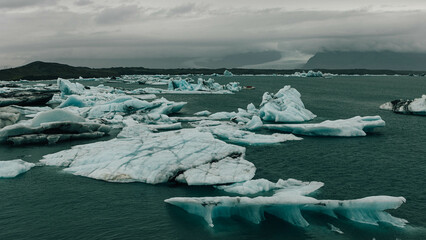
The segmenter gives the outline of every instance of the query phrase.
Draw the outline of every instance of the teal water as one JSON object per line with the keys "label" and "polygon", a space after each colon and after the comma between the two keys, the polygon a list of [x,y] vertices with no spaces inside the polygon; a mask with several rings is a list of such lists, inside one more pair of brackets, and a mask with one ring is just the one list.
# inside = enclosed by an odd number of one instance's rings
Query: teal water
{"label": "teal water", "polygon": [[[386,126],[365,137],[346,138],[304,137],[304,140],[269,146],[247,147],[246,158],[257,166],[256,178],[266,178],[270,180],[293,178],[306,181],[320,181],[326,184],[315,196],[320,199],[351,199],[375,195],[404,196],[408,201],[398,209],[390,212],[395,216],[409,220],[408,228],[400,229],[384,225],[376,227],[353,223],[344,219],[338,220],[318,215],[304,215],[312,225],[306,228],[295,227],[272,216],[266,216],[266,221],[256,225],[237,218],[215,220],[215,228],[210,228],[202,219],[163,202],[167,198],[180,196],[194,197],[224,195],[224,193],[211,187],[193,187],[171,184],[152,185],[140,183],[122,184],[104,182],[63,173],[59,167],[37,167],[13,179],[0,179],[0,239],[374,239],[426,239],[426,177],[426,117],[400,115],[378,109],[381,103],[400,98],[414,98],[426,93],[426,78],[402,77],[336,77],[331,79],[317,78],[241,77],[217,78],[218,82],[238,81],[243,85],[254,85],[256,90],[245,90],[233,95],[164,95],[168,100],[189,102],[178,116],[186,116],[202,110],[216,111],[234,111],[239,107],[244,108],[251,102],[258,106],[264,91],[275,92],[285,85],[291,85],[301,92],[306,108],[318,115],[315,121],[347,118],[359,115],[380,115],[386,122]],[[0,146],[0,160],[19,158],[31,162],[37,162],[43,155],[92,141],[82,141],[51,146],[32,146],[22,147]],[[343,235],[330,231],[328,222],[344,231]],[[114,87],[134,88],[139,86],[115,84]],[[100,82],[82,82],[88,85],[96,85]]]}

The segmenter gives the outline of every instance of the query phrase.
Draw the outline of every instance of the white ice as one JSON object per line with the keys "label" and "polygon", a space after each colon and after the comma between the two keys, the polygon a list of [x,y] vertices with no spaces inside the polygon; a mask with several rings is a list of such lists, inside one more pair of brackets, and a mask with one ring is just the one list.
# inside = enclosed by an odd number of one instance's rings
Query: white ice
{"label": "white ice", "polygon": [[101,124],[91,122],[87,122],[84,118],[62,109],[55,109],[38,113],[33,119],[23,122],[19,122],[0,129],[0,142],[4,142],[8,141],[18,145],[24,144],[49,142],[47,143],[51,144],[59,141],[86,138],[93,138],[102,137],[110,131],[110,128]]}
{"label": "white ice", "polygon": [[196,116],[207,116],[211,115],[211,112],[207,110],[202,110],[204,111],[200,111],[193,114]]}
{"label": "white ice", "polygon": [[303,182],[295,179],[291,179],[285,180],[280,179],[275,183],[263,178],[261,179],[251,180],[243,182],[238,182],[230,185],[226,185],[214,186],[219,189],[230,193],[234,193],[242,195],[246,195],[250,194],[252,195],[264,192],[281,189],[287,191],[298,191],[299,194],[304,195],[314,192],[318,189],[322,187],[324,184],[320,182]]}
{"label": "white ice", "polygon": [[306,212],[313,212],[330,216],[336,218],[342,217],[358,223],[377,225],[380,223],[386,223],[398,227],[404,227],[407,221],[403,219],[395,217],[384,211],[388,209],[395,209],[407,201],[402,197],[380,196],[375,196],[352,200],[319,200],[299,194],[297,191],[284,191],[279,190],[273,196],[267,197],[260,196],[255,198],[245,197],[230,197],[226,196],[214,197],[201,197],[197,198],[185,197],[178,197],[166,199],[165,202],[179,207],[192,214],[200,216],[212,227],[214,218],[238,216],[257,224],[265,219],[265,213],[275,216],[291,224],[301,227],[306,227],[310,225],[302,215]]}
{"label": "white ice", "polygon": [[[302,140],[302,138],[297,137],[292,134],[273,134],[271,135],[257,134],[247,131],[241,130],[233,124],[223,123],[215,126],[202,127],[198,127],[199,131],[205,132],[209,132],[218,138],[224,141],[240,145],[264,145],[280,143],[287,141],[294,140]],[[198,124],[205,125],[202,121]]]}
{"label": "white ice", "polygon": [[[231,158],[239,161],[243,164],[248,165],[243,160],[245,149],[234,145],[228,144],[216,139],[209,133],[200,132],[194,129],[187,129],[158,133],[150,133],[144,129],[136,129],[137,133],[142,130],[142,134],[131,134],[131,125],[125,134],[119,138],[107,141],[75,146],[71,149],[44,156],[41,162],[47,165],[65,166],[64,171],[77,175],[113,182],[144,182],[153,184],[173,181],[180,175],[191,169],[202,169],[202,165],[212,163],[221,164],[225,160],[224,164],[229,165],[227,161]],[[210,184],[211,177],[206,177],[205,182],[201,179],[197,179],[196,184]],[[224,176],[222,182],[214,178],[214,183],[229,183],[229,178]],[[229,175],[238,175],[232,171],[240,172],[241,168],[229,169]],[[211,168],[223,169],[218,164]],[[246,175],[245,180],[249,180],[253,175]],[[193,184],[192,180],[187,180],[188,184]]]}
{"label": "white ice", "polygon": [[272,94],[265,92],[262,98],[262,102],[260,105],[260,110],[259,115],[264,121],[277,122],[302,122],[310,120],[316,117],[316,115],[306,109],[301,99],[301,94],[295,89],[288,85],[283,88],[279,90],[276,94]]}
{"label": "white ice", "polygon": [[413,100],[397,100],[390,102],[385,103],[380,106],[380,109],[393,111],[397,113],[409,114],[422,115],[426,115],[426,95],[422,95],[422,97],[420,98],[416,98]]}
{"label": "white ice", "polygon": [[3,178],[13,178],[20,174],[24,173],[31,169],[31,168],[35,166],[35,164],[26,162],[22,160],[18,159],[14,160],[4,161],[0,161],[0,179]]}
{"label": "white ice", "polygon": [[385,122],[381,118],[380,116],[367,116],[363,117],[357,116],[349,119],[335,120],[332,121],[328,120],[320,123],[304,124],[265,124],[264,127],[268,129],[281,131],[296,134],[312,136],[328,136],[349,137],[366,136],[366,133],[371,131],[376,128],[385,126]]}

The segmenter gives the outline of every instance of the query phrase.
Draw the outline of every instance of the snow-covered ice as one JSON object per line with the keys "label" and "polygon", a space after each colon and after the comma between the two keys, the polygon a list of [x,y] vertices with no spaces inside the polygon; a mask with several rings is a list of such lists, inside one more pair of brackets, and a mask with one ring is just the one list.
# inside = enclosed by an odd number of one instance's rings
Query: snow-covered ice
{"label": "snow-covered ice", "polygon": [[35,166],[35,164],[26,162],[20,159],[15,159],[17,160],[1,161],[0,162],[0,178],[13,178],[20,174],[24,173],[31,169],[31,168]]}
{"label": "snow-covered ice", "polygon": [[349,119],[333,120],[334,121],[328,120],[320,123],[304,124],[267,124],[263,125],[266,129],[276,130],[296,134],[312,136],[328,136],[349,137],[366,136],[368,131],[369,132],[378,127],[384,127],[385,123],[380,116],[367,116],[363,117],[357,116]]}

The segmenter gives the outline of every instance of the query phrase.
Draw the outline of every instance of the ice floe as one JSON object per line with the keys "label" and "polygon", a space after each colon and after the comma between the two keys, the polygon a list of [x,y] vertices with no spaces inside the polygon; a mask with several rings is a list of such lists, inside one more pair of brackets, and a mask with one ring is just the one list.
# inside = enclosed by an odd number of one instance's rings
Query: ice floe
{"label": "ice floe", "polygon": [[426,115],[426,95],[422,95],[422,97],[420,98],[416,98],[413,100],[396,100],[382,104],[379,108],[386,110],[390,110],[396,113],[408,114],[421,115]]}
{"label": "ice floe", "polygon": [[164,200],[165,202],[179,207],[192,214],[200,216],[212,227],[214,226],[213,222],[214,218],[238,216],[257,224],[265,219],[265,213],[275,216],[289,223],[299,227],[306,227],[310,225],[302,215],[306,212],[313,212],[330,216],[336,218],[345,218],[355,222],[366,224],[377,225],[380,223],[386,223],[398,227],[404,227],[408,221],[395,217],[384,211],[388,209],[396,209],[406,201],[404,197],[381,196],[374,196],[352,200],[318,200],[314,198],[302,195],[295,189],[288,191],[284,190],[277,190],[273,196],[267,197],[261,196],[253,198],[247,197],[231,197],[227,196],[211,197],[176,197]]}
{"label": "ice floe", "polygon": [[216,137],[224,141],[240,145],[263,145],[274,144],[292,140],[302,140],[302,138],[297,137],[292,134],[274,134],[270,135],[258,134],[252,132],[241,130],[233,124],[224,123],[216,124],[218,122],[213,122],[214,124],[202,121],[197,124],[202,126],[197,127],[198,130],[204,132],[210,132]]}
{"label": "ice floe", "polygon": [[262,98],[262,102],[260,106],[259,116],[265,121],[276,122],[302,122],[310,120],[316,117],[316,115],[306,109],[301,99],[301,94],[295,89],[288,85],[283,88],[279,90],[276,94],[265,92]]}
{"label": "ice floe", "polygon": [[[185,181],[188,185],[199,184],[207,185],[212,183],[220,184],[233,182],[234,178],[239,181],[251,179],[254,175],[255,167],[243,159],[245,152],[244,148],[229,144],[216,139],[209,133],[200,132],[195,129],[184,129],[177,131],[151,133],[142,128],[135,129],[139,132],[143,130],[143,134],[130,134],[135,125],[130,125],[125,135],[120,138],[107,141],[75,146],[71,149],[44,156],[41,162],[47,165],[65,166],[64,171],[77,175],[113,182],[144,182],[153,184],[171,181]],[[227,176],[215,176],[218,169],[222,169],[221,164],[228,166],[239,166],[227,170]],[[202,169],[210,169],[204,178],[198,178]],[[247,174],[241,175],[242,171]]]}
{"label": "ice floe", "polygon": [[282,189],[286,191],[297,191],[299,194],[304,195],[314,192],[325,184],[321,182],[303,182],[295,179],[291,179],[285,180],[280,179],[275,183],[263,178],[261,179],[251,180],[243,182],[238,182],[230,185],[226,185],[214,186],[219,189],[230,193],[234,193],[242,195],[252,195],[257,194],[262,192],[266,192],[274,190]]}
{"label": "ice floe", "polygon": [[381,118],[380,116],[367,116],[363,117],[357,116],[349,119],[335,120],[328,120],[320,123],[304,124],[267,124],[263,125],[264,128],[297,134],[303,135],[314,136],[328,136],[349,137],[366,136],[366,133],[371,131],[376,128],[385,126],[385,122]]}
{"label": "ice floe", "polygon": [[9,88],[4,88],[0,89],[0,107],[12,105],[29,106],[34,106],[43,105],[49,101],[52,97],[52,96],[59,91],[51,88],[43,87],[21,86],[23,87]]}
{"label": "ice floe", "polygon": [[0,178],[13,178],[21,174],[26,172],[36,165],[35,164],[26,162],[20,159],[15,159],[17,160],[1,161],[0,162]]}
{"label": "ice floe", "polygon": [[40,143],[47,143],[52,144],[59,141],[79,139],[90,138],[96,138],[104,136],[109,133],[110,127],[100,124],[92,122],[88,122],[83,118],[70,112],[60,109],[52,110],[38,113],[34,118],[25,122],[13,124],[0,129],[0,142],[10,142],[16,145]]}

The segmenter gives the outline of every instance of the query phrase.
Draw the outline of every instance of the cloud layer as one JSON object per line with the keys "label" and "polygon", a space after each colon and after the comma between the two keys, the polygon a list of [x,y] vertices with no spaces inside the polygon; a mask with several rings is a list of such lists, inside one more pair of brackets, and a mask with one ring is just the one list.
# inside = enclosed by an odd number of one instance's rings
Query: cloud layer
{"label": "cloud layer", "polygon": [[[377,1],[373,4],[368,1],[345,1],[329,0],[314,4],[308,0],[292,1],[270,1],[260,3],[251,0],[223,1],[214,1],[200,0],[195,2],[158,0],[154,1],[137,1],[81,0],[77,1],[61,0],[16,0],[12,1],[0,0],[0,8],[3,12],[0,16],[0,67],[20,65],[35,60],[71,62],[75,65],[76,60],[89,59],[86,64],[98,67],[103,66],[138,65],[142,63],[148,67],[170,67],[199,67],[208,64],[219,67],[222,59],[224,67],[239,66],[286,68],[297,67],[318,51],[331,50],[356,51],[380,51],[385,50],[405,52],[426,52],[426,29],[421,26],[426,20],[426,1]],[[260,56],[244,62],[248,56]],[[240,60],[235,56],[242,56]]]}

